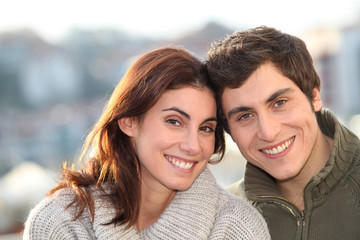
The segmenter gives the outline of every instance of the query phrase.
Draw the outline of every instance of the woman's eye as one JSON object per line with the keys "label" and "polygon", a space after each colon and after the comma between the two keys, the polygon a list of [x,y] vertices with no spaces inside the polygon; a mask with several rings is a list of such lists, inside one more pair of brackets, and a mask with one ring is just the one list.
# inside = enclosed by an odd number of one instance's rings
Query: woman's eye
{"label": "woman's eye", "polygon": [[166,120],[166,122],[176,126],[180,126],[180,122],[177,120],[173,119],[170,119]]}
{"label": "woman's eye", "polygon": [[207,132],[214,132],[214,129],[212,127],[206,126],[205,126],[198,128],[202,131]]}
{"label": "woman's eye", "polygon": [[287,101],[284,100],[279,100],[275,102],[274,106],[277,107],[281,106],[282,105]]}

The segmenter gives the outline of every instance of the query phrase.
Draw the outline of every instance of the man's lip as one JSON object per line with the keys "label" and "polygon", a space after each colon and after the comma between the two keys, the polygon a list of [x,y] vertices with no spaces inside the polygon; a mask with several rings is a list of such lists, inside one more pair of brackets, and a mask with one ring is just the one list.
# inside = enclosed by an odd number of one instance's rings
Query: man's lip
{"label": "man's lip", "polygon": [[279,143],[275,144],[274,145],[259,149],[259,151],[268,150],[270,150],[278,147],[279,146],[283,145],[284,144],[292,139],[294,139],[290,142],[293,142],[295,138],[295,136],[293,136]]}
{"label": "man's lip", "polygon": [[292,137],[275,145],[273,145],[270,147],[260,149],[259,152],[261,153],[268,158],[274,159],[277,158],[285,156],[290,150],[292,147],[295,140],[295,136]]}

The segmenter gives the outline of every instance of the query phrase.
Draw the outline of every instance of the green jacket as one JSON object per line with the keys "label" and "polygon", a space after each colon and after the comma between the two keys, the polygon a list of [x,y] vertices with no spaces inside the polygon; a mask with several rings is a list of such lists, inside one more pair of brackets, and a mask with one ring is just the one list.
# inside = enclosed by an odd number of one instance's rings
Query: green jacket
{"label": "green jacket", "polygon": [[246,167],[244,180],[237,182],[230,186],[227,190],[233,194],[247,198],[263,215],[268,225],[272,239],[277,240],[294,240],[298,239],[325,240],[333,239],[350,240],[360,239],[360,140],[350,131],[338,122],[334,115],[329,110],[323,109],[317,114],[319,126],[324,134],[334,139],[330,156],[325,167],[315,176],[310,181],[307,185],[304,191],[305,210],[301,212],[298,208],[282,197],[272,177],[260,169],[248,163]]}

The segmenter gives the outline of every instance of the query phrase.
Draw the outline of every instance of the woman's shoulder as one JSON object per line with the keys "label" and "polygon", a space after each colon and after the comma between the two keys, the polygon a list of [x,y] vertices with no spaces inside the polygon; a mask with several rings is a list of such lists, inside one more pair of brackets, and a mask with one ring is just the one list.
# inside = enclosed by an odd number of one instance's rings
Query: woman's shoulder
{"label": "woman's shoulder", "polygon": [[258,210],[253,207],[249,202],[244,199],[229,193],[225,190],[224,189],[219,187],[220,198],[219,199],[220,203],[219,204],[219,213],[228,214],[240,215],[243,217],[242,215],[254,217],[255,219],[259,218],[262,219],[262,217]]}
{"label": "woman's shoulder", "polygon": [[33,218],[38,221],[42,219],[42,218],[46,218],[48,220],[54,218],[59,217],[59,215],[64,216],[68,215],[69,212],[72,212],[70,207],[68,211],[66,211],[69,205],[74,199],[75,195],[73,191],[69,189],[63,189],[59,190],[53,194],[45,198],[41,201],[30,211],[29,218]]}
{"label": "woman's shoulder", "polygon": [[75,193],[69,189],[61,189],[50,196],[45,198],[34,207],[30,212],[27,220],[25,224],[24,235],[24,239],[49,239],[49,235],[51,239],[76,239],[74,233],[74,226],[90,227],[91,223],[91,219],[90,216],[86,210],[80,215],[82,216],[75,221],[74,220],[76,213],[76,209],[75,205],[69,205],[74,201]]}
{"label": "woman's shoulder", "polygon": [[235,234],[235,236],[245,236],[242,234],[250,234],[248,236],[240,239],[270,239],[270,237],[266,222],[260,212],[247,201],[244,199],[234,195],[230,194],[220,187],[219,188],[220,195],[219,206],[219,211],[217,217],[217,221],[228,226],[233,232],[230,234]]}

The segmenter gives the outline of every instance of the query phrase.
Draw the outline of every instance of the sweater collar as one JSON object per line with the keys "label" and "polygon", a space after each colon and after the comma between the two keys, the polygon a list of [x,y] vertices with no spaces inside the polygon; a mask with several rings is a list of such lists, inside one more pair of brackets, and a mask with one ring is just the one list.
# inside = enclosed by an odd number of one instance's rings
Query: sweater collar
{"label": "sweater collar", "polygon": [[[328,193],[339,181],[342,176],[350,169],[354,160],[354,155],[357,150],[358,152],[360,143],[358,138],[350,131],[345,126],[341,125],[334,115],[327,109],[323,109],[317,113],[317,120],[320,128],[325,135],[333,139],[333,144],[328,161],[323,169],[316,175],[312,178],[306,188],[306,192],[311,192],[314,199],[314,201],[320,201],[322,197]],[[258,200],[258,196],[273,196],[281,199],[282,197],[273,178],[268,174],[259,168],[249,163],[247,163],[245,171],[245,190],[247,197],[251,200]]]}
{"label": "sweater collar", "polygon": [[134,227],[125,230],[125,226],[110,224],[112,225],[102,225],[102,223],[109,222],[113,216],[111,206],[97,201],[97,210],[95,213],[94,226],[95,234],[98,239],[166,239],[170,236],[174,239],[207,239],[213,226],[218,208],[218,204],[219,194],[215,179],[207,167],[198,177],[194,182],[190,188],[185,191],[179,191],[173,200],[165,210],[157,222],[138,233]]}

